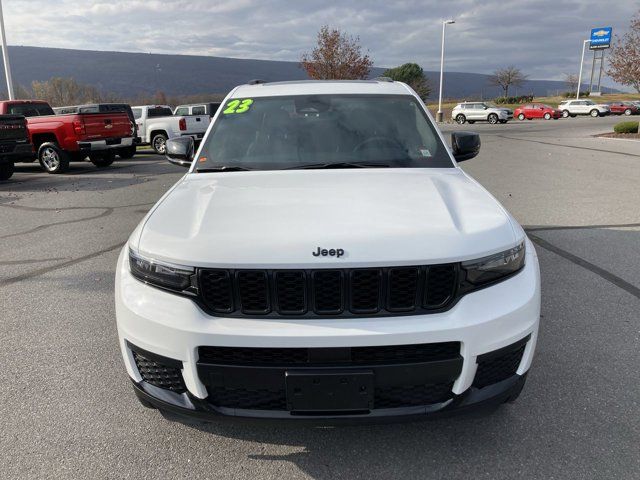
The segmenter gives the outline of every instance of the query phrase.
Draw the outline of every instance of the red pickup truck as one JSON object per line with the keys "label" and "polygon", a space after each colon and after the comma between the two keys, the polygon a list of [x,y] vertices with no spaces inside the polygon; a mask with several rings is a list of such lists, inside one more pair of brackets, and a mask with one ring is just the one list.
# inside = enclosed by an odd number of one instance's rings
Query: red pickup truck
{"label": "red pickup truck", "polygon": [[33,152],[31,158],[36,157],[44,170],[50,173],[61,173],[67,170],[70,161],[84,161],[87,157],[98,167],[106,167],[113,163],[116,152],[124,147],[134,146],[134,126],[125,112],[61,114],[57,116],[47,102],[34,100],[18,100],[16,101],[0,101],[0,114],[24,115],[27,119],[30,141],[33,145]]}

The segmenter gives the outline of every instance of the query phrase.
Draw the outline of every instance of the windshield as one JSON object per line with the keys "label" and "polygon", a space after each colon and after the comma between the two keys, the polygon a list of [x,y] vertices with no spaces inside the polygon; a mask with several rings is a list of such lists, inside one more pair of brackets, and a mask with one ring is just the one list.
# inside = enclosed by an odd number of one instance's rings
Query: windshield
{"label": "windshield", "polygon": [[264,97],[252,99],[234,99],[221,106],[222,110],[203,146],[195,170],[202,171],[223,167],[241,169],[264,170],[300,168],[336,164],[365,164],[373,166],[427,168],[453,166],[446,149],[418,101],[411,95],[307,95],[301,96]]}

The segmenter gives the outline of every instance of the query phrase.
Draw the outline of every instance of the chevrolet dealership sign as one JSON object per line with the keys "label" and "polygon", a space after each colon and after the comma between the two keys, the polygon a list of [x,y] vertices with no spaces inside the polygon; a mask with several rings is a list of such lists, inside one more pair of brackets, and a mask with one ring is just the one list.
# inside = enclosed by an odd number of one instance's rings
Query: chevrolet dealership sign
{"label": "chevrolet dealership sign", "polygon": [[600,28],[595,28],[591,30],[590,45],[590,50],[603,49],[610,48],[611,43],[612,31],[612,27],[604,27]]}

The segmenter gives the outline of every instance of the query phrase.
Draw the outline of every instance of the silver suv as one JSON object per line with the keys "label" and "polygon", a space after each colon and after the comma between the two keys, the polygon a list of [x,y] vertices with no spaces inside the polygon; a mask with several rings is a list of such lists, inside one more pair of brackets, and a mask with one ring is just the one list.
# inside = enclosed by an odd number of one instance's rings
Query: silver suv
{"label": "silver suv", "polygon": [[478,121],[486,121],[492,124],[505,123],[509,120],[513,119],[513,111],[507,108],[499,107],[489,102],[464,102],[457,105],[452,112],[452,119],[461,125],[467,122],[472,124]]}

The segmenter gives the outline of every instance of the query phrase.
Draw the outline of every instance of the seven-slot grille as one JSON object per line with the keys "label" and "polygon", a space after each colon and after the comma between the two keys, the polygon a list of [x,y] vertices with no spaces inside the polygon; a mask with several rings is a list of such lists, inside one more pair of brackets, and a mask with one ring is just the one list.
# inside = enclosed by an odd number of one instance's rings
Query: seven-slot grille
{"label": "seven-slot grille", "polygon": [[448,308],[455,297],[458,280],[458,264],[444,264],[442,265],[353,269],[287,270],[246,270],[204,269],[199,271],[199,284],[200,296],[207,310],[214,314],[228,314],[234,316],[349,316],[403,314],[421,314]]}

